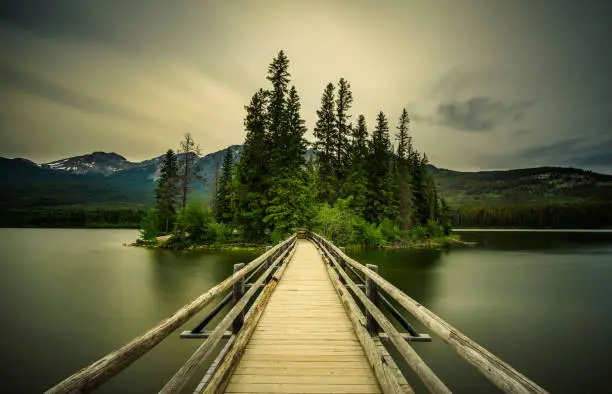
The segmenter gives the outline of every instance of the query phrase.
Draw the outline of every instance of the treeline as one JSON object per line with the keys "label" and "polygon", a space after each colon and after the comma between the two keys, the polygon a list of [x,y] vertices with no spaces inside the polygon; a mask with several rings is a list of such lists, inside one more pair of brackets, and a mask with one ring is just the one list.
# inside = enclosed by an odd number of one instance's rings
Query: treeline
{"label": "treeline", "polygon": [[139,228],[146,211],[139,209],[132,209],[128,208],[114,209],[107,208],[103,209],[77,208],[58,208],[54,209],[9,210],[0,213],[0,226],[5,227],[35,227],[58,228]]}
{"label": "treeline", "polygon": [[[177,163],[175,153],[169,150],[163,160],[157,195],[157,203],[143,224],[143,238],[151,239],[157,234],[172,233],[174,240],[183,239],[189,242],[210,242],[229,239],[250,242],[278,241],[301,227],[312,229],[342,243],[377,245],[420,237],[439,236],[450,232],[450,212],[444,200],[440,199],[433,178],[427,171],[427,157],[414,148],[410,131],[410,120],[405,108],[399,117],[395,137],[397,147],[392,145],[388,118],[382,111],[378,113],[373,132],[369,134],[365,117],[359,114],[355,125],[350,119],[353,100],[350,83],[341,77],[336,86],[330,82],[324,90],[314,132],[315,142],[309,144],[304,137],[307,130],[301,114],[300,98],[295,86],[290,85],[289,60],[281,50],[269,66],[267,78],[271,87],[256,91],[246,108],[244,123],[247,134],[240,160],[234,164],[229,147],[215,182],[215,192],[209,206],[190,206],[185,203],[187,193],[179,188],[181,168]],[[307,160],[306,155],[309,145],[313,146],[314,154]],[[182,207],[177,203],[178,195],[182,195]]]}
{"label": "treeline", "polygon": [[521,228],[612,228],[612,202],[584,202],[574,204],[553,203],[539,204],[505,205],[500,205],[480,207],[457,207],[453,210],[452,219],[453,225],[457,227],[488,227]]}

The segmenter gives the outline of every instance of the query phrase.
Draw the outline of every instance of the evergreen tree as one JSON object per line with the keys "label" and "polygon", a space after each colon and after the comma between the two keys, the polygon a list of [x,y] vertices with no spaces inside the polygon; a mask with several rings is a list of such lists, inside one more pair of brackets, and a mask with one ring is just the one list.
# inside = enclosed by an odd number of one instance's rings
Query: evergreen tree
{"label": "evergreen tree", "polygon": [[412,223],[414,204],[411,183],[410,158],[413,154],[412,141],[409,133],[410,119],[405,107],[399,119],[399,123],[397,127],[398,132],[396,138],[398,142],[397,155],[397,178],[399,213],[399,218],[400,228],[404,230],[409,229]]}
{"label": "evergreen tree", "polygon": [[157,222],[161,226],[160,230],[167,234],[170,231],[175,219],[177,199],[179,195],[178,180],[178,164],[177,157],[170,148],[163,157],[160,172],[160,176],[156,190],[156,211],[158,218]]}
{"label": "evergreen tree", "polygon": [[278,166],[272,178],[272,185],[270,191],[270,203],[267,209],[267,215],[264,220],[272,228],[274,233],[283,237],[305,224],[307,220],[305,215],[309,209],[307,177],[304,169],[306,148],[306,142],[303,137],[306,130],[305,123],[300,114],[301,107],[299,98],[296,89],[292,86],[287,99],[284,116],[284,128],[277,145],[279,151],[277,155],[276,165]]}
{"label": "evergreen tree", "polygon": [[336,199],[338,195],[336,191],[337,179],[336,168],[334,164],[336,151],[335,143],[337,132],[337,126],[336,117],[334,109],[334,87],[332,83],[329,83],[324,90],[321,102],[321,107],[317,112],[318,119],[314,131],[314,135],[316,139],[314,146],[317,162],[317,166],[319,175],[318,186],[318,201],[331,203]]}
{"label": "evergreen tree", "polygon": [[389,131],[388,122],[382,110],[377,117],[377,123],[371,139],[370,148],[370,153],[368,161],[369,191],[369,201],[366,213],[366,219],[373,223],[380,223],[387,215],[389,205],[392,203],[392,191],[389,184],[392,155],[389,137]]}
{"label": "evergreen tree", "polygon": [[359,114],[357,125],[352,131],[352,139],[349,148],[349,165],[347,171],[347,176],[343,186],[343,194],[346,196],[352,196],[353,198],[350,203],[350,207],[359,215],[363,217],[367,203],[368,193],[368,183],[367,162],[369,153],[368,142],[368,132],[365,117]]}
{"label": "evergreen tree", "polygon": [[266,133],[268,121],[267,110],[268,95],[261,89],[252,96],[249,106],[245,106],[247,113],[244,123],[247,133],[240,161],[237,167],[237,180],[236,203],[237,224],[242,228],[245,240],[252,241],[261,241],[265,234],[265,225],[263,221],[268,203],[267,198],[270,148],[268,144],[268,138]]}
{"label": "evergreen tree", "polygon": [[222,172],[218,182],[215,201],[215,218],[218,223],[226,223],[230,222],[232,218],[231,195],[231,189],[232,173],[233,161],[231,147],[228,147],[223,159]]}
{"label": "evergreen tree", "polygon": [[[269,65],[268,72],[266,79],[272,83],[272,89],[268,92],[269,96],[267,115],[269,119],[268,126],[268,141],[272,146],[276,147],[276,143],[282,140],[286,125],[285,113],[286,103],[286,97],[288,93],[288,84],[290,80],[290,75],[288,70],[289,64],[289,60],[282,49]],[[275,149],[274,154],[282,154],[281,149]]]}
{"label": "evergreen tree", "polygon": [[198,162],[201,151],[199,146],[194,140],[190,133],[186,133],[182,142],[181,140],[179,152],[180,158],[179,176],[181,195],[181,208],[183,209],[187,206],[188,193],[194,182],[199,181],[204,181],[204,179],[201,175],[201,169]]}
{"label": "evergreen tree", "polygon": [[351,128],[350,120],[351,116],[349,112],[353,102],[353,98],[349,83],[344,78],[340,78],[338,84],[337,97],[335,102],[336,106],[336,127],[334,139],[334,148],[335,152],[334,165],[337,178],[336,192],[342,190],[342,185],[346,176],[346,169],[348,162],[349,139],[351,134]]}

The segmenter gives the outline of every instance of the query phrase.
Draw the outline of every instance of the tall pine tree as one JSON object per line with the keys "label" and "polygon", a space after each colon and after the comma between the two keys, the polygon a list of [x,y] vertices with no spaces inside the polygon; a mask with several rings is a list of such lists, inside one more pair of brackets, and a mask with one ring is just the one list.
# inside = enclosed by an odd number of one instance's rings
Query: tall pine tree
{"label": "tall pine tree", "polygon": [[368,161],[369,191],[369,201],[366,213],[366,219],[373,223],[379,223],[386,218],[390,206],[393,202],[392,190],[389,184],[392,155],[391,146],[389,138],[389,130],[387,118],[381,110],[377,117],[377,121],[375,129],[372,135],[370,146],[370,153]]}
{"label": "tall pine tree", "polygon": [[368,193],[368,172],[367,164],[369,152],[368,141],[368,134],[366,122],[364,115],[359,115],[357,125],[352,131],[352,139],[350,144],[348,153],[349,159],[349,165],[347,169],[347,175],[343,187],[343,195],[348,196],[353,196],[350,207],[358,214],[363,217],[367,203]]}
{"label": "tall pine tree", "polygon": [[228,147],[224,156],[221,175],[218,182],[215,203],[215,218],[218,223],[227,223],[232,221],[232,208],[231,204],[232,198],[232,193],[231,189],[232,181],[232,174],[233,160],[231,147]]}
{"label": "tall pine tree", "polygon": [[334,85],[330,82],[324,90],[321,101],[321,107],[317,112],[318,119],[314,131],[314,135],[316,139],[314,147],[317,163],[316,161],[319,176],[318,183],[318,200],[321,202],[333,203],[338,196],[336,191],[337,179],[335,161],[336,151],[337,127],[336,116],[334,106]]}
{"label": "tall pine tree", "polygon": [[162,232],[167,233],[171,230],[175,220],[176,212],[177,200],[180,192],[178,182],[178,163],[177,158],[173,150],[169,149],[163,157],[160,171],[160,175],[156,192],[156,210],[159,225]]}
{"label": "tall pine tree", "polygon": [[397,180],[400,228],[404,230],[409,229],[412,223],[414,204],[411,184],[410,157],[413,153],[412,142],[410,134],[410,119],[405,107],[400,115],[396,138],[398,143],[396,164],[397,168]]}
{"label": "tall pine tree", "polygon": [[353,102],[353,98],[349,83],[343,78],[339,79],[337,91],[337,97],[335,102],[336,108],[336,127],[334,139],[335,156],[333,161],[335,169],[337,183],[335,189],[338,195],[342,189],[342,185],[346,177],[346,169],[349,163],[348,162],[349,157],[348,153],[349,147],[349,141],[351,134],[350,111]]}
{"label": "tall pine tree", "polygon": [[237,189],[236,193],[237,223],[242,229],[245,240],[250,241],[261,241],[265,235],[265,225],[263,221],[266,214],[269,168],[270,147],[268,143],[267,128],[268,121],[267,110],[268,95],[261,89],[253,95],[249,105],[245,106],[247,113],[244,123],[247,133],[242,153],[237,169]]}

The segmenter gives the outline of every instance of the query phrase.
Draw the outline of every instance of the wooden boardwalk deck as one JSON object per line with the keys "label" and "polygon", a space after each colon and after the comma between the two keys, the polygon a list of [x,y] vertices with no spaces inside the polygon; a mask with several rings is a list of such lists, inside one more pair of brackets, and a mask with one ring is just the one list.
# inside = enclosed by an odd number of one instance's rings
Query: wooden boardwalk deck
{"label": "wooden boardwalk deck", "polygon": [[298,240],[297,249],[293,258],[273,294],[226,389],[227,393],[281,393],[381,393],[380,388],[359,341],[329,278],[325,267],[315,246],[309,240]]}

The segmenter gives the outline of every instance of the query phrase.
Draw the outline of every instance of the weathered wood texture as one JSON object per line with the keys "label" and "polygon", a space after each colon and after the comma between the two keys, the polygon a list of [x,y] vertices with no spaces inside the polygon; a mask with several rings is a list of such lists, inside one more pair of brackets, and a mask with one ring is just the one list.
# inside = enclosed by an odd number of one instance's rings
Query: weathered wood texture
{"label": "weathered wood texture", "polygon": [[272,294],[288,265],[292,261],[296,248],[293,248],[290,254],[285,261],[274,274],[269,282],[253,304],[246,316],[245,322],[237,336],[234,344],[222,361],[207,384],[200,389],[198,393],[203,392],[207,394],[214,393],[223,392],[228,384],[229,380],[239,361],[263,313]]}
{"label": "weathered wood texture", "polygon": [[342,269],[340,264],[331,253],[326,253],[328,259],[332,263],[340,277],[344,278],[346,284],[352,291],[376,322],[378,326],[388,334],[391,341],[397,350],[408,364],[416,373],[431,393],[452,393],[448,388],[422,359],[410,345],[403,339],[401,335],[393,325],[365,294],[361,291],[346,272]]}
{"label": "weathered wood texture", "polygon": [[496,386],[506,393],[548,393],[544,389],[535,383],[468,337],[461,332],[407,295],[376,273],[368,269],[361,264],[347,256],[337,247],[313,233],[313,237],[323,242],[337,254],[341,256],[346,263],[372,280],[384,291],[415,317],[447,343],[462,357],[473,365]]}
{"label": "weathered wood texture", "polygon": [[[367,328],[366,319],[344,285],[341,283],[338,275],[331,265],[327,265],[327,271],[330,279],[350,319],[359,340],[365,351],[367,357],[374,370],[377,379],[384,393],[407,394],[414,392],[397,367],[395,363],[386,351],[377,338],[376,341],[371,337]],[[323,253],[322,257],[325,261],[329,261]]]}
{"label": "weathered wood texture", "polygon": [[[225,332],[230,326],[239,314],[241,314],[249,301],[258,290],[258,286],[252,286],[217,325],[210,335],[194,352],[181,368],[172,377],[159,392],[164,394],[179,393],[194,375],[198,368],[205,359],[210,356]],[[275,260],[266,271],[265,270],[254,283],[254,285],[262,284],[265,280],[272,272],[291,251],[283,246],[283,251]]]}
{"label": "weathered wood texture", "polygon": [[221,294],[231,288],[233,284],[258,267],[287,243],[292,242],[295,236],[293,236],[258,257],[241,270],[235,273],[182,308],[168,318],[162,321],[145,333],[123,346],[75,373],[45,392],[47,394],[88,392],[105,382],[127,367],[158,344]]}
{"label": "weathered wood texture", "polygon": [[381,393],[380,389],[373,371],[331,282],[315,246],[309,241],[300,239],[292,262],[288,265],[282,280],[278,284],[226,388],[226,392],[341,393]]}

